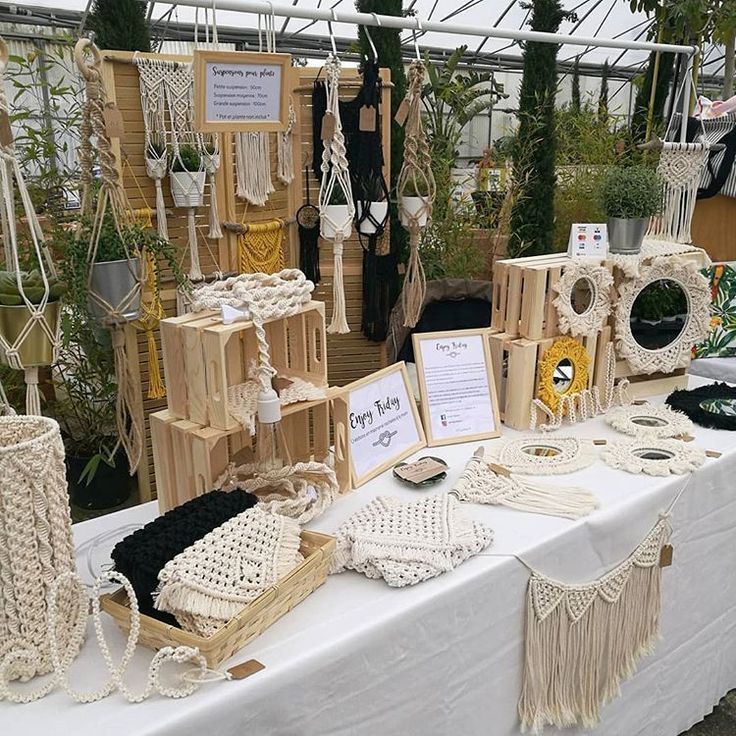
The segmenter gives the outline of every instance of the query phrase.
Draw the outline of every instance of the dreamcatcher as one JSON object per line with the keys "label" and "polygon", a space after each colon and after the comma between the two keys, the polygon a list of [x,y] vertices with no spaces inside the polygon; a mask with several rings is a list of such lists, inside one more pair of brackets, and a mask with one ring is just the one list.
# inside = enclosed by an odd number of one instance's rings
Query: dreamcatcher
{"label": "dreamcatcher", "polygon": [[299,262],[300,268],[307,278],[316,285],[320,282],[319,249],[320,215],[318,208],[311,204],[309,186],[309,169],[305,167],[305,182],[306,202],[297,210],[296,217],[300,247],[299,254]]}

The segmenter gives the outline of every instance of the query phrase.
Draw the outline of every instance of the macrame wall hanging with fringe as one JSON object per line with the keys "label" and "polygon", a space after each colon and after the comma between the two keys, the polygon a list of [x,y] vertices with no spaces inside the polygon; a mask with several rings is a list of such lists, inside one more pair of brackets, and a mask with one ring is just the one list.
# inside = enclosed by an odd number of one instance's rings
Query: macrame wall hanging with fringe
{"label": "macrame wall hanging with fringe", "polygon": [[633,675],[639,658],[652,652],[658,639],[661,602],[661,552],[670,535],[669,519],[665,517],[660,519],[629,557],[603,576],[589,583],[571,585],[559,582],[533,570],[528,586],[526,609],[525,653],[522,691],[519,708],[522,731],[540,734],[546,725],[564,728],[578,726],[589,730],[599,723],[601,707],[619,695],[621,682]]}
{"label": "macrame wall hanging with fringe", "polygon": [[[26,414],[41,414],[40,394],[38,387],[38,367],[55,363],[59,340],[61,311],[59,301],[61,286],[57,283],[55,266],[49,254],[21,168],[16,158],[12,138],[0,145],[0,195],[2,199],[0,214],[6,271],[16,303],[0,305],[2,324],[0,331],[0,360],[14,370],[23,370],[26,386]],[[9,114],[8,100],[5,91],[5,75],[9,54],[6,42],[0,37],[0,114],[7,122]],[[28,252],[19,252],[18,219],[18,203],[28,223],[27,231],[31,242]],[[31,263],[36,276],[35,285],[31,286],[28,274],[21,271],[21,263]]]}
{"label": "macrame wall hanging with fringe", "polygon": [[594,495],[585,489],[565,486],[551,486],[517,477],[499,466],[484,460],[484,452],[481,446],[474,454],[467,463],[464,470],[450,492],[462,501],[484,504],[501,505],[521,511],[577,519],[592,513],[599,505]]}
{"label": "macrame wall hanging with fringe", "polygon": [[736,431],[736,387],[722,382],[709,384],[690,390],[677,390],[670,394],[666,400],[666,404],[676,411],[682,412],[698,425],[709,428],[732,431]]}
{"label": "macrame wall hanging with fringe", "polygon": [[285,225],[283,220],[277,219],[269,222],[248,224],[243,223],[243,230],[238,237],[239,269],[241,273],[259,273],[272,274],[282,270],[284,266],[284,258],[283,245]]}
{"label": "macrame wall hanging with fringe", "polygon": [[305,184],[306,202],[298,209],[295,217],[298,229],[299,245],[299,267],[304,273],[307,279],[317,285],[321,279],[319,260],[319,250],[320,216],[319,209],[310,202],[309,179],[309,169],[305,166]]}
{"label": "macrame wall hanging with fringe", "polygon": [[[402,104],[406,112],[406,120],[404,146],[404,161],[397,180],[397,194],[399,199],[402,222],[410,234],[410,253],[402,291],[402,302],[405,318],[404,325],[413,328],[419,319],[426,289],[426,280],[420,254],[422,228],[431,217],[436,190],[428,142],[421,118],[421,101],[426,72],[423,62],[418,59],[411,62],[408,75],[406,96]],[[407,197],[419,204],[416,209],[408,208]]]}
{"label": "macrame wall hanging with fringe", "polygon": [[326,110],[322,126],[322,138],[324,146],[321,167],[322,176],[318,201],[320,216],[321,236],[333,242],[333,313],[327,329],[329,333],[345,334],[350,331],[347,320],[343,276],[343,254],[344,240],[350,235],[355,209],[339,104],[339,82],[341,63],[336,54],[331,53],[325,63]]}
{"label": "macrame wall hanging with fringe", "polygon": [[[92,135],[94,137],[101,179],[87,253],[88,275],[87,287],[90,303],[104,311],[104,325],[111,329],[117,388],[116,411],[116,423],[119,440],[128,458],[131,475],[135,473],[142,454],[143,429],[134,411],[136,400],[135,384],[127,356],[125,337],[125,324],[138,316],[142,287],[146,277],[147,252],[143,251],[131,252],[122,231],[132,223],[132,213],[121,184],[115,157],[105,124],[105,108],[107,100],[101,72],[101,56],[96,46],[89,39],[80,39],[75,48],[76,63],[85,80],[86,96],[83,111],[81,148],[83,153],[80,157],[81,161],[91,164]],[[125,251],[131,286],[128,293],[112,304],[94,283],[96,260],[103,224],[108,213],[112,220],[118,237]],[[87,210],[82,213],[89,216],[92,207],[91,170],[83,180],[84,188],[82,201]],[[87,49],[92,53],[93,61],[90,65],[84,60]]]}

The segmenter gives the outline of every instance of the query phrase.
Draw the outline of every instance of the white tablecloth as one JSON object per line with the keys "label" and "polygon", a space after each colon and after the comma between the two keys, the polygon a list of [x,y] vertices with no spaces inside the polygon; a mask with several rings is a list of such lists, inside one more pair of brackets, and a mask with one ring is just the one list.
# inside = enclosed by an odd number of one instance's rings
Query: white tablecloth
{"label": "white tablecloth", "polygon": [[[257,657],[267,669],[243,681],[207,685],[189,699],[172,701],[157,696],[140,705],[129,705],[116,695],[93,705],[79,706],[60,692],[27,707],[0,703],[0,732],[20,736],[59,734],[99,736],[503,736],[519,734],[516,706],[521,684],[524,610],[528,571],[512,554],[556,578],[571,582],[594,579],[630,553],[687,480],[682,477],[661,479],[625,474],[598,462],[573,476],[552,477],[549,482],[574,483],[596,491],[603,508],[579,523],[495,507],[464,505],[468,512],[492,525],[496,536],[492,548],[448,574],[408,589],[394,589],[351,572],[330,577],[325,585],[233,658],[234,663]],[[642,660],[635,677],[623,685],[622,696],[607,707],[596,736],[675,736],[702,718],[728,689],[736,686],[736,457],[733,434],[698,428],[695,433],[699,445],[724,452],[694,474],[674,511],[674,565],[664,571],[662,640],[654,654]],[[313,528],[332,533],[344,519],[378,493],[413,498],[417,495],[385,475],[343,498]],[[77,543],[124,524],[147,521],[156,511],[150,504],[76,526]],[[91,638],[71,673],[77,687],[98,685],[103,672]],[[475,445],[431,449],[450,463],[450,479],[440,489],[448,490]],[[584,436],[615,438],[599,418],[571,430]],[[140,647],[130,679],[137,683],[152,653]],[[120,650],[122,639],[111,622],[108,628]]]}
{"label": "white tablecloth", "polygon": [[736,357],[732,358],[715,358],[703,358],[692,361],[688,370],[691,375],[736,384]]}

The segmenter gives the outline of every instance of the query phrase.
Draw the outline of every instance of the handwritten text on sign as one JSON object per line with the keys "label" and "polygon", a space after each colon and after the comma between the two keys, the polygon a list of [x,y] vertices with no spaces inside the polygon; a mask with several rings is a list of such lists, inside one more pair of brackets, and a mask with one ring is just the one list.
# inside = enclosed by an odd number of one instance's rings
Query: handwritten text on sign
{"label": "handwritten text on sign", "polygon": [[205,66],[206,120],[210,122],[245,121],[261,121],[278,122],[281,116],[281,100],[282,66],[278,64],[234,63],[206,62]]}
{"label": "handwritten text on sign", "polygon": [[416,424],[410,397],[401,371],[395,371],[352,390],[349,395],[349,427],[351,454],[355,476],[361,477],[380,465],[401,456],[421,440]]}

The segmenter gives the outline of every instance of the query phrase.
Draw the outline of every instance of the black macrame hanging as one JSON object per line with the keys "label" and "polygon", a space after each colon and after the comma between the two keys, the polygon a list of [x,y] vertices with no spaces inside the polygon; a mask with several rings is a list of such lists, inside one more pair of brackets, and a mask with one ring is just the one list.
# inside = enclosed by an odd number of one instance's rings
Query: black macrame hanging
{"label": "black macrame hanging", "polygon": [[[383,173],[383,155],[379,109],[381,93],[381,83],[378,66],[374,61],[364,61],[362,69],[362,86],[354,99],[340,102],[340,112],[347,151],[359,238],[363,249],[363,267],[362,330],[365,336],[372,341],[380,342],[386,339],[389,317],[399,292],[399,283],[396,254],[378,247],[389,238],[386,228],[388,214],[382,217],[372,210],[371,202],[389,201],[389,192]],[[323,82],[315,81],[312,97],[313,125],[313,168],[315,176],[320,180],[323,144],[321,134],[322,122],[326,109],[326,90]],[[369,222],[375,232],[369,234],[361,233],[361,225]]]}
{"label": "black macrame hanging", "polygon": [[300,207],[296,214],[300,247],[299,256],[299,264],[300,268],[307,278],[312,281],[315,285],[319,283],[321,278],[319,263],[319,248],[320,218],[319,209],[310,202],[308,171],[308,167],[305,168],[306,203]]}

